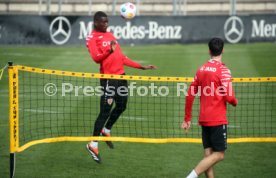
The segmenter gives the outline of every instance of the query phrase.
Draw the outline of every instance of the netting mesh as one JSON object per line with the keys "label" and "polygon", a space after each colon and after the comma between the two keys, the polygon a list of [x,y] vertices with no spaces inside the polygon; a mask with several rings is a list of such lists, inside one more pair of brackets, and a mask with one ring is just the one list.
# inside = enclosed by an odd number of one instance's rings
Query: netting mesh
{"label": "netting mesh", "polygon": [[[100,79],[58,75],[25,71],[19,71],[19,123],[20,145],[21,145],[33,140],[65,136],[70,136],[87,137],[92,136],[95,121],[99,113],[100,105],[100,97],[96,87],[100,86]],[[184,85],[188,87],[190,83],[163,81],[150,81],[128,80],[128,85],[136,86],[133,90],[129,90],[128,102],[126,111],[122,114],[112,129],[112,136],[129,137],[156,138],[201,138],[201,129],[197,123],[197,119],[199,111],[199,100],[197,96],[193,106],[193,115],[192,126],[189,133],[185,133],[180,127],[183,120],[185,100],[185,92],[179,92]],[[234,108],[228,105],[228,117],[229,123],[228,128],[229,138],[246,137],[276,137],[276,96],[275,92],[276,82],[241,82],[233,84],[236,95],[239,101],[238,107]],[[150,88],[154,86],[153,90]]]}
{"label": "netting mesh", "polygon": [[240,100],[237,108],[228,107],[228,116],[230,123],[230,128],[229,137],[270,137],[276,135],[276,104],[276,97],[275,90],[276,82],[253,82],[251,83],[234,83],[236,97]]}

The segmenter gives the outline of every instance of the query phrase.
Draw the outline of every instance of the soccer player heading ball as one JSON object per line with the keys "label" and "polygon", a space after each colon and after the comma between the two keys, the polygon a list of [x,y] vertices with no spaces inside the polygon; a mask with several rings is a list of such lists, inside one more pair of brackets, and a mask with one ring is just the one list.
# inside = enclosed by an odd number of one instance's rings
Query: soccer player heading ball
{"label": "soccer player heading ball", "polygon": [[186,178],[196,178],[204,172],[208,178],[214,178],[213,166],[218,162],[224,160],[224,152],[227,148],[227,125],[228,123],[226,115],[227,108],[225,104],[229,103],[235,107],[238,103],[233,91],[230,71],[222,62],[222,57],[224,42],[219,38],[212,38],[209,43],[209,51],[211,58],[208,62],[202,65],[196,73],[194,80],[191,84],[186,97],[185,117],[181,127],[187,130],[190,128],[192,115],[192,107],[194,99],[194,95],[198,93],[200,94],[200,112],[198,121],[202,128],[202,138],[205,156],[192,171]]}
{"label": "soccer player heading ball", "polygon": [[[94,16],[94,28],[90,35],[86,39],[86,45],[90,54],[92,58],[96,63],[100,64],[100,74],[108,74],[125,75],[124,65],[131,67],[145,70],[148,69],[156,69],[156,67],[152,65],[145,65],[145,66],[133,61],[123,54],[121,50],[120,46],[111,32],[107,32],[108,22],[108,18],[106,14],[101,11],[97,11]],[[103,94],[100,100],[100,112],[95,122],[93,136],[110,136],[112,126],[116,122],[119,117],[125,110],[127,105],[128,95],[128,91],[118,93],[117,90],[120,86],[121,87],[127,88],[127,80],[105,79],[101,79],[100,83],[103,89]],[[89,152],[97,163],[101,163],[101,159],[99,154],[98,143],[97,141],[92,141],[86,145]],[[114,148],[112,141],[106,141],[107,145],[112,149]],[[113,110],[111,111],[113,103],[116,104]],[[115,92],[106,92],[111,90]],[[114,95],[110,95],[111,93],[115,93]]]}

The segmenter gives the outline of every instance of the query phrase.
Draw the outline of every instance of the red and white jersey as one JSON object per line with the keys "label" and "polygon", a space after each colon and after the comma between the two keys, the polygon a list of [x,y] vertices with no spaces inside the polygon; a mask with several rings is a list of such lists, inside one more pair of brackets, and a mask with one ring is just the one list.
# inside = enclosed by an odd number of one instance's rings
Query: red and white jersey
{"label": "red and white jersey", "polygon": [[[112,33],[108,32],[100,32],[93,30],[89,36],[87,36],[86,41],[86,45],[90,54],[92,58],[95,62],[100,64],[100,73],[105,74],[116,74],[120,75],[125,73],[124,69],[124,65],[135,68],[140,68],[141,66],[140,64],[133,61],[126,57],[122,52],[120,47]],[[114,52],[110,53],[111,46],[110,43],[112,41],[116,41],[116,48]]]}
{"label": "red and white jersey", "polygon": [[194,99],[196,94],[200,96],[200,104],[199,125],[206,126],[215,126],[224,124],[228,124],[226,113],[227,109],[227,102],[233,105],[237,105],[237,99],[235,98],[234,91],[232,86],[231,77],[231,73],[229,69],[222,63],[218,61],[214,60],[210,60],[199,68],[195,75],[194,80],[191,84],[188,91],[186,98],[185,113],[185,118],[184,118],[186,122],[191,120],[192,116],[192,107]]}

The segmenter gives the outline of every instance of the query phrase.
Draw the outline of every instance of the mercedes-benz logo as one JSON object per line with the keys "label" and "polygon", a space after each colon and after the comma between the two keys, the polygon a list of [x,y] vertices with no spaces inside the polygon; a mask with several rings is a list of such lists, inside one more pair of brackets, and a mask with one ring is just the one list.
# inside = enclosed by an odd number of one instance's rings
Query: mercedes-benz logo
{"label": "mercedes-benz logo", "polygon": [[71,26],[69,20],[66,18],[61,16],[56,18],[55,18],[50,25],[50,36],[53,42],[58,45],[61,45],[67,42],[69,39],[71,35]]}
{"label": "mercedes-benz logo", "polygon": [[227,19],[224,25],[224,30],[225,38],[226,38],[228,42],[232,43],[236,43],[240,41],[243,36],[244,30],[244,26],[242,21],[239,17],[235,16],[231,16],[231,17]]}

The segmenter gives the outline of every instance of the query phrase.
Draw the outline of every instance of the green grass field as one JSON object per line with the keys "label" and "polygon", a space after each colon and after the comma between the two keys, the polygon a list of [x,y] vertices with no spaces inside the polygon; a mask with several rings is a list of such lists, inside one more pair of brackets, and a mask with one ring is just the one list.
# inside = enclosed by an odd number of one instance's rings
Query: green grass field
{"label": "green grass field", "polygon": [[[185,177],[202,157],[202,144],[182,143],[154,144],[115,142],[115,150],[109,150],[104,143],[100,143],[100,148],[103,164],[99,165],[95,163],[85,149],[85,142],[62,142],[36,145],[16,155],[16,178],[55,177],[69,178],[78,177],[166,177],[170,178]],[[207,45],[166,45],[122,47],[125,54],[134,60],[144,64],[155,64],[159,70],[151,71],[144,71],[126,68],[126,73],[133,75],[168,76],[192,77],[199,66],[209,58]],[[98,73],[98,65],[92,61],[85,47],[62,47],[32,46],[24,47],[20,46],[12,47],[0,46],[0,67],[4,66],[8,61],[13,61],[15,65],[25,65],[35,67],[81,72]],[[276,143],[240,143],[238,144],[229,144],[225,160],[214,167],[217,177],[233,178],[238,177],[270,178],[275,177],[276,172],[274,168],[276,161]],[[234,45],[226,44],[225,48],[224,61],[231,70],[233,77],[259,77],[276,76],[276,58],[275,43],[259,43],[257,44],[242,44]],[[9,140],[8,117],[8,87],[7,72],[6,70],[0,84],[0,109],[1,113],[0,126],[0,178],[9,177]],[[268,123],[257,122],[253,126],[250,119],[240,124],[242,128],[246,127],[246,131],[239,132],[239,135],[246,136],[246,132],[250,132],[251,126],[258,127],[270,125],[271,130],[261,129],[259,133],[265,134],[264,130],[271,133],[275,138],[275,109],[275,104],[274,100],[267,100],[260,104],[270,110],[272,121]],[[244,117],[251,114],[247,106],[245,112],[242,106],[236,115]],[[35,132],[26,134],[26,142],[30,138]],[[260,90],[270,92],[274,96],[273,86],[268,90]],[[85,100],[81,98],[76,102],[84,104]],[[96,111],[91,113],[91,118],[96,117]],[[117,124],[123,124],[124,117]],[[132,107],[126,112],[134,111]],[[123,130],[117,128],[118,134]],[[29,79],[28,83],[32,83],[33,79]],[[88,127],[85,134],[90,132]],[[77,107],[71,109],[76,112]],[[264,111],[264,118],[268,117]],[[30,104],[26,100],[25,105]],[[29,120],[33,119],[30,114]],[[143,126],[142,121],[139,127]],[[246,102],[242,105],[250,104]]]}

